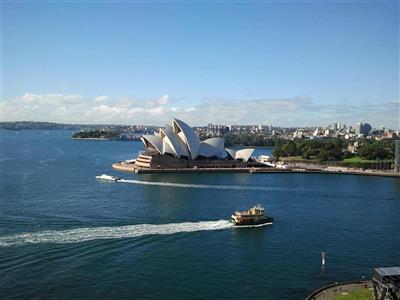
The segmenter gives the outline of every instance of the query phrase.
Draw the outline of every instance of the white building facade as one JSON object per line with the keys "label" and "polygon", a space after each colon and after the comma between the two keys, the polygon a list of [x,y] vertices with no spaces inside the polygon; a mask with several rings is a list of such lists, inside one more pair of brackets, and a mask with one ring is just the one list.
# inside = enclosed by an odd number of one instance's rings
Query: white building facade
{"label": "white building facade", "polygon": [[199,137],[189,125],[182,121],[174,118],[171,125],[166,125],[165,128],[161,128],[153,135],[143,135],[141,138],[146,150],[157,153],[161,155],[171,155],[176,158],[180,159],[181,158],[192,160],[207,158],[224,159],[229,158],[242,160],[247,162],[250,158],[255,149],[234,150],[232,149],[225,149],[225,140],[221,137],[215,137],[200,141]]}

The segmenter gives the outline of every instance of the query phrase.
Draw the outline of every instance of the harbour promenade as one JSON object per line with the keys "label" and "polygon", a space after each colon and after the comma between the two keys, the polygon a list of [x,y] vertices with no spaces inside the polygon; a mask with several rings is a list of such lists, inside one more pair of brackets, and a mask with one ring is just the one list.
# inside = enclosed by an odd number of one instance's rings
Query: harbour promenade
{"label": "harbour promenade", "polygon": [[158,169],[142,168],[137,168],[134,163],[117,162],[112,165],[115,170],[132,173],[208,173],[250,173],[254,174],[263,173],[284,173],[325,174],[359,175],[364,176],[372,176],[389,177],[400,178],[400,173],[391,171],[363,170],[345,168],[347,169],[329,169],[303,168],[293,167],[284,169],[282,168],[262,167],[232,168],[211,167],[203,168],[162,168]]}
{"label": "harbour promenade", "polygon": [[[365,281],[355,281],[336,283],[323,287],[312,292],[305,300],[330,300],[335,299],[335,297],[339,295],[345,296],[355,291],[369,289],[372,296],[373,283],[370,279]],[[353,299],[352,297],[348,299]]]}

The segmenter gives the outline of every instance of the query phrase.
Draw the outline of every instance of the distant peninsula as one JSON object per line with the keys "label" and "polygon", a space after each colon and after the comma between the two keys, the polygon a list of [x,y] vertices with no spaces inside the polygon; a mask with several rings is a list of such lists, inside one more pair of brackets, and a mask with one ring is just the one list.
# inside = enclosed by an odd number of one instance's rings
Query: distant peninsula
{"label": "distant peninsula", "polygon": [[0,129],[16,131],[25,130],[43,130],[47,131],[54,130],[66,130],[73,131],[72,137],[73,139],[92,140],[107,140],[130,141],[140,140],[141,135],[151,133],[158,127],[149,125],[127,125],[105,124],[68,124],[49,122],[23,121],[14,121],[12,122],[0,122]]}
{"label": "distant peninsula", "polygon": [[120,134],[119,133],[114,131],[96,130],[91,130],[89,131],[82,131],[74,133],[72,136],[73,139],[80,139],[99,140],[120,140],[121,138]]}
{"label": "distant peninsula", "polygon": [[87,127],[93,128],[100,127],[100,125],[94,125],[72,124],[67,124],[48,122],[25,121],[16,121],[12,122],[0,122],[0,129],[11,130],[17,131],[20,130],[80,130],[84,128],[89,128]]}

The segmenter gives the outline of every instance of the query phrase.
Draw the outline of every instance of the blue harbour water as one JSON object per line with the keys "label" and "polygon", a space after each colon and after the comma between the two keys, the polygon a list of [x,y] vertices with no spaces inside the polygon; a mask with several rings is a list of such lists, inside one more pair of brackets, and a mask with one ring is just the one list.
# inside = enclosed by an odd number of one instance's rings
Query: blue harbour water
{"label": "blue harbour water", "polygon": [[[112,162],[136,157],[142,146],[137,142],[95,141],[79,141],[70,139],[71,131],[1,131],[0,169],[1,199],[0,222],[0,299],[230,299],[234,298],[249,299],[303,299],[311,290],[332,282],[370,277],[374,267],[400,265],[400,180],[393,178],[312,174],[168,174],[137,175],[114,172],[111,167]],[[226,221],[234,210],[247,208],[259,202],[275,220],[274,225],[255,228],[234,228]],[[104,173],[119,176],[133,182],[109,183],[96,181],[95,176]],[[320,259],[322,250],[327,253],[327,266],[321,270]],[[272,149],[257,149],[257,154],[270,153]]]}

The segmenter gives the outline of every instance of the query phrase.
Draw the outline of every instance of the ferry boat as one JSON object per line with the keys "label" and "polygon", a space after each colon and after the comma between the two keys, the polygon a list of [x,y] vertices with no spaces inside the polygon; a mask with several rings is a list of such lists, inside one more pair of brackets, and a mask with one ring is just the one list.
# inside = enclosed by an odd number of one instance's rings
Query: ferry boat
{"label": "ferry boat", "polygon": [[246,225],[251,225],[272,224],[274,219],[265,215],[264,214],[264,208],[260,205],[255,205],[254,207],[249,209],[250,210],[242,211],[237,211],[230,217],[232,217],[232,221],[235,225],[239,226]]}
{"label": "ferry boat", "polygon": [[96,176],[96,179],[101,180],[112,181],[116,182],[120,180],[120,178],[116,176],[106,175],[107,174],[103,174],[100,176]]}

